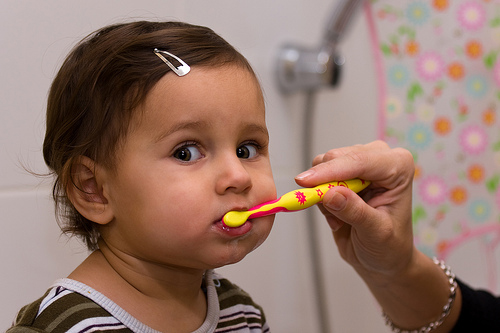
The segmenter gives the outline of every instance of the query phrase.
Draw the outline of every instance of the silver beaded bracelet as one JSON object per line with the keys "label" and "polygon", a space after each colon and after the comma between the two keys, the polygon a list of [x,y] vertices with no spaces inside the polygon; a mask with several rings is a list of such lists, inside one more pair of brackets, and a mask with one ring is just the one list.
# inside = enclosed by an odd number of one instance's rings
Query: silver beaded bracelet
{"label": "silver beaded bracelet", "polygon": [[446,266],[444,262],[437,259],[433,258],[434,263],[440,267],[446,275],[448,279],[450,290],[450,295],[446,304],[443,308],[443,311],[440,316],[437,320],[425,326],[418,329],[412,330],[406,330],[396,327],[392,321],[384,311],[383,315],[386,325],[390,327],[392,332],[399,333],[427,333],[432,331],[439,327],[443,323],[445,319],[449,314],[452,306],[454,302],[456,296],[457,284],[456,280],[455,275],[451,270],[449,266]]}

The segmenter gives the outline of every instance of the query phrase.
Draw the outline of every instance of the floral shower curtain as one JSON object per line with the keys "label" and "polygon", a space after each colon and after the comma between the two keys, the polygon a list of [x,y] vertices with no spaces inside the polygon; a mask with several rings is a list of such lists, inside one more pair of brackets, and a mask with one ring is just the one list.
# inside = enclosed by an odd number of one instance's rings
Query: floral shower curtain
{"label": "floral shower curtain", "polygon": [[379,79],[378,86],[380,94],[380,137],[392,146],[405,147],[413,153],[416,165],[414,193],[413,221],[417,246],[430,256],[437,256],[445,259],[461,246],[473,241],[479,243],[478,252],[463,260],[484,260],[488,268],[486,272],[489,288],[495,290],[498,283],[496,274],[500,261],[500,251],[500,31],[500,1],[496,0],[371,0],[367,10]]}

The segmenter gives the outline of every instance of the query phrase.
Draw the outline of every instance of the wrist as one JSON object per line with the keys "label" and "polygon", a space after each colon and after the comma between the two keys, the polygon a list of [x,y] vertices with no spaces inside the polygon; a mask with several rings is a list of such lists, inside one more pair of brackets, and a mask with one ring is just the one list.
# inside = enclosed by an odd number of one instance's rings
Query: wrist
{"label": "wrist", "polygon": [[[418,329],[440,320],[445,305],[449,302],[451,294],[451,286],[448,278],[442,269],[420,251],[416,250],[413,254],[407,265],[402,265],[400,269],[391,272],[377,273],[370,272],[362,276],[368,286],[387,316],[391,319],[395,326],[407,329]],[[457,320],[461,305],[459,289],[449,316],[443,318],[443,324],[436,332],[441,331],[446,332]]]}
{"label": "wrist", "polygon": [[434,258],[433,261],[443,272],[446,276],[449,286],[449,295],[448,299],[446,303],[443,307],[441,313],[437,319],[417,329],[408,330],[402,329],[396,325],[394,323],[388,315],[383,311],[383,316],[385,320],[386,325],[390,327],[392,332],[401,333],[424,333],[433,331],[440,327],[444,322],[450,314],[456,298],[458,287],[456,280],[455,275],[451,270],[449,266],[446,266],[444,262]]}

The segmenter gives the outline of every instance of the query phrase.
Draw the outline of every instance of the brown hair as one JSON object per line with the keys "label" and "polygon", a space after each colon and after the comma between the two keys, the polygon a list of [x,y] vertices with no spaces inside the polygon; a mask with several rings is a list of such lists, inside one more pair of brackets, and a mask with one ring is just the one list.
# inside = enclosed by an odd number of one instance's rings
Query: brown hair
{"label": "brown hair", "polygon": [[108,26],[96,31],[85,38],[71,51],[62,65],[52,84],[48,97],[45,139],[43,145],[44,160],[55,176],[53,191],[58,221],[62,231],[78,237],[85,243],[89,250],[97,249],[98,231],[96,224],[82,216],[72,205],[66,193],[67,186],[77,186],[71,175],[72,166],[79,156],[87,156],[97,163],[110,167],[114,167],[116,148],[127,132],[133,111],[141,104],[152,87],[171,69],[152,51],[157,48],[174,54],[191,66],[222,66],[226,64],[235,64],[253,72],[247,60],[227,42],[209,28],[178,22],[157,22],[139,21]]}

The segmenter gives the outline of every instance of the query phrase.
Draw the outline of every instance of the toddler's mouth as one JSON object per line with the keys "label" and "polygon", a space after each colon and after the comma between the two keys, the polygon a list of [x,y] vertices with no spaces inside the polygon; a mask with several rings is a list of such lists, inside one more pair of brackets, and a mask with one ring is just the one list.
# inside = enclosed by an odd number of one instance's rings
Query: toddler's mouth
{"label": "toddler's mouth", "polygon": [[253,225],[252,221],[251,219],[246,221],[246,222],[241,225],[237,227],[229,227],[223,223],[222,216],[221,217],[221,218],[214,222],[214,227],[220,232],[231,237],[236,237],[241,236],[247,233],[252,229]]}

